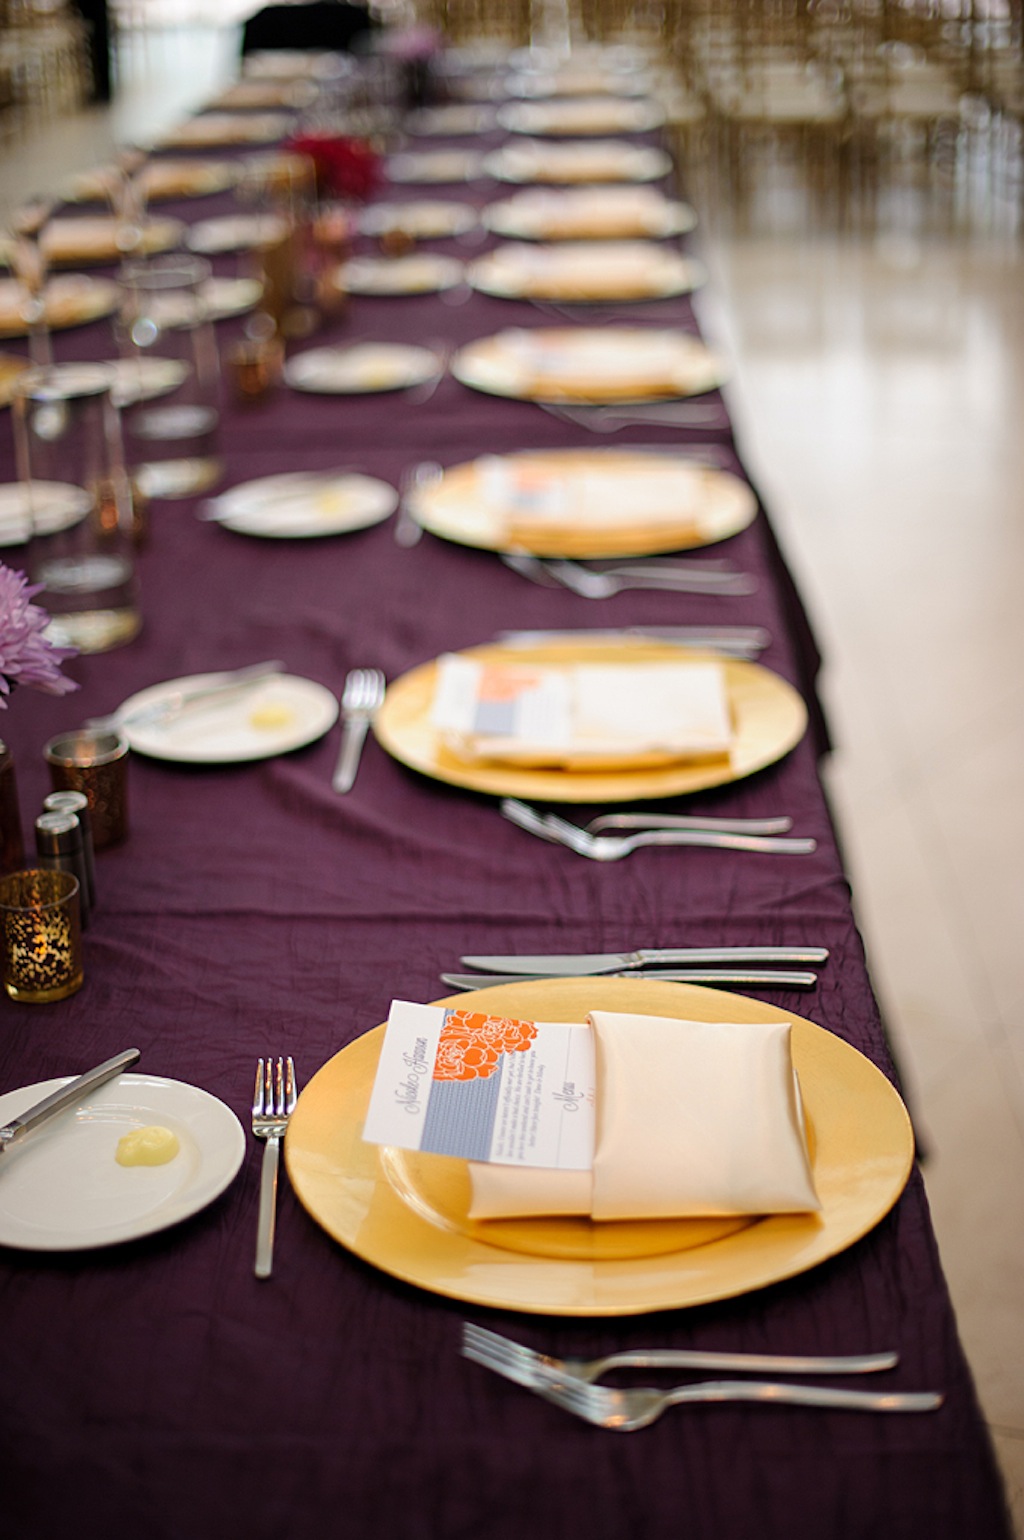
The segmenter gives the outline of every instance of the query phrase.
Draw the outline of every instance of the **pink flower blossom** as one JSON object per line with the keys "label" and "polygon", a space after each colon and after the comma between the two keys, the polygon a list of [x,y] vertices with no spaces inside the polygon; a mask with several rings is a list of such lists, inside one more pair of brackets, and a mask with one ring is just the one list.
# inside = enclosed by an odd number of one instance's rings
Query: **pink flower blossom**
{"label": "pink flower blossom", "polygon": [[78,688],[77,683],[60,674],[60,665],[67,658],[75,655],[76,649],[56,647],[43,635],[50,618],[43,609],[30,602],[43,585],[29,586],[25,575],[0,564],[0,709],[7,709],[6,697],[16,685],[24,685],[55,695],[62,695]]}

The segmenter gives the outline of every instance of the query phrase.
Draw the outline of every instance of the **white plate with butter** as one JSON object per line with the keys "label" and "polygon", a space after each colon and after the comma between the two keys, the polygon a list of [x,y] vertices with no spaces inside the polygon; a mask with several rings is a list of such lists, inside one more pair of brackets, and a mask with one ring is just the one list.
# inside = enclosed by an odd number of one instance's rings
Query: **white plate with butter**
{"label": "white plate with butter", "polygon": [[398,505],[398,493],[388,482],[356,473],[312,473],[282,473],[235,486],[211,502],[209,517],[232,531],[256,537],[276,539],[314,538],[365,529],[386,520]]}
{"label": "white plate with butter", "polygon": [[[144,1074],[124,1074],[89,1094],[75,1109],[57,1117],[4,1153],[0,1197],[0,1245],[35,1251],[71,1251],[111,1245],[160,1231],[193,1215],[217,1198],[236,1176],[245,1154],[245,1135],[237,1117],[223,1102],[200,1088],[181,1082]],[[151,1127],[169,1132],[172,1157],[154,1165],[122,1165],[117,1158],[119,1141]],[[7,1123],[45,1096],[70,1082],[70,1076],[23,1087],[0,1096],[0,1124]]]}
{"label": "white plate with butter", "polygon": [[404,389],[426,383],[442,371],[444,364],[440,355],[429,349],[414,345],[366,342],[344,347],[320,347],[295,355],[285,363],[285,382],[294,389],[321,394],[364,394]]}
{"label": "white plate with butter", "polygon": [[200,700],[162,719],[153,709],[223,679],[222,674],[212,673],[176,678],[147,688],[130,697],[120,709],[122,731],[133,750],[154,758],[183,763],[206,764],[242,763],[273,757],[306,746],[324,735],[336,722],[340,705],[332,692],[314,681],[283,674],[268,675],[248,689],[224,697]]}

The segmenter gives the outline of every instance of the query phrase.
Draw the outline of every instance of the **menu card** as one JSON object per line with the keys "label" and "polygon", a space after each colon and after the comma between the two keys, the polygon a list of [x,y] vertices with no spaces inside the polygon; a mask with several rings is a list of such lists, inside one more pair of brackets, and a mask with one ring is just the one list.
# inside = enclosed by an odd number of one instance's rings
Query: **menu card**
{"label": "menu card", "polygon": [[396,1001],[392,1005],[363,1135],[370,1142],[500,1164],[586,1171],[594,1164],[596,1077],[594,1036],[587,1024],[530,1022],[473,1010]]}

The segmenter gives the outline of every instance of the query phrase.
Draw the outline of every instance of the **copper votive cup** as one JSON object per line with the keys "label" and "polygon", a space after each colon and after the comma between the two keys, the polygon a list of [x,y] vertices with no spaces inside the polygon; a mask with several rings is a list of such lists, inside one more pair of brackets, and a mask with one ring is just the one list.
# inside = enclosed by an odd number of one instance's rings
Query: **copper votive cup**
{"label": "copper votive cup", "polygon": [[0,878],[0,963],[4,988],[10,999],[24,1003],[51,1003],[65,998],[80,989],[84,978],[82,958],[78,879],[66,871],[28,869]]}
{"label": "copper votive cup", "polygon": [[281,382],[284,360],[284,342],[277,334],[269,337],[248,337],[240,340],[231,347],[227,357],[229,377],[235,397],[241,403],[258,401]]}
{"label": "copper votive cup", "polygon": [[99,849],[118,843],[128,835],[128,795],[127,776],[129,747],[126,739],[115,730],[83,728],[54,737],[45,745],[44,756],[49,766],[53,790],[74,790],[83,792],[88,798],[94,848]]}

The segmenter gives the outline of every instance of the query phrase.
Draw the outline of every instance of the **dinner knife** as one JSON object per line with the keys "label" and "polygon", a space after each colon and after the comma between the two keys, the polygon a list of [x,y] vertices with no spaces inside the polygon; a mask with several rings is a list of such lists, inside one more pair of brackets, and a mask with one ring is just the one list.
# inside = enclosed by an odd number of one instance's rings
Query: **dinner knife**
{"label": "dinner knife", "polygon": [[[649,980],[680,982],[715,987],[787,988],[810,989],[817,986],[817,974],[802,970],[721,968],[699,969],[653,970],[645,972],[601,973],[600,978],[627,978],[634,982]],[[506,974],[486,973],[466,974],[445,973],[440,976],[442,981],[458,989],[475,990],[505,984],[552,980],[552,974]]]}
{"label": "dinner knife", "polygon": [[672,949],[644,949],[612,954],[461,956],[460,961],[464,967],[490,972],[552,976],[580,976],[617,973],[645,968],[657,964],[681,965],[685,966],[787,964],[824,964],[830,955],[825,947],[750,946],[746,947],[719,946]]}
{"label": "dinner knife", "polygon": [[29,1108],[12,1121],[0,1128],[0,1154],[14,1143],[64,1110],[80,1101],[87,1095],[136,1063],[141,1055],[137,1048],[124,1051],[70,1082]]}

